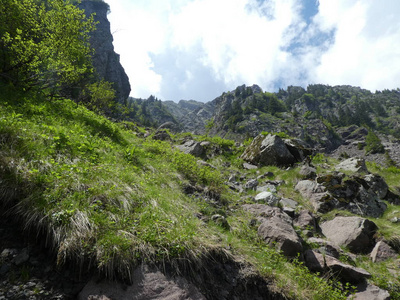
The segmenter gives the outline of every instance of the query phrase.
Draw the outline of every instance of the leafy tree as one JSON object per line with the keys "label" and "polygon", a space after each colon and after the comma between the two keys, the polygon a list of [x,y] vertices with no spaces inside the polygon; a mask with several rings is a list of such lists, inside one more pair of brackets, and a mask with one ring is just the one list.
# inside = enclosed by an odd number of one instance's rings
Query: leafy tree
{"label": "leafy tree", "polygon": [[36,0],[0,0],[0,5],[2,12],[0,16],[0,80],[19,88],[28,89],[37,88],[55,94],[64,86],[79,84],[83,77],[93,71],[90,57],[91,53],[88,33],[96,28],[92,17],[87,18],[82,10],[73,5],[69,0],[48,0],[44,1]]}

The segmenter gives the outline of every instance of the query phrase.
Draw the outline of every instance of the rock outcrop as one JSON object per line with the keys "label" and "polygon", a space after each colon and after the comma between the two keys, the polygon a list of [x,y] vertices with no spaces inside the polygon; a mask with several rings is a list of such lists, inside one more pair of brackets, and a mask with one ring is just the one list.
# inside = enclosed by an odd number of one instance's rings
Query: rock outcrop
{"label": "rock outcrop", "polygon": [[289,140],[283,140],[278,136],[270,134],[266,136],[262,135],[258,135],[240,157],[251,164],[264,166],[267,165],[274,165],[282,167],[292,165],[297,162],[301,161],[308,155],[312,153],[311,149],[306,148],[302,143]]}
{"label": "rock outcrop", "polygon": [[366,253],[370,252],[375,243],[374,239],[374,235],[377,229],[377,225],[370,220],[358,217],[337,217],[332,220],[320,224],[322,232],[327,238],[330,241],[339,246],[344,246],[354,253]]}
{"label": "rock outcrop", "polygon": [[109,7],[107,3],[100,1],[94,1],[86,0],[79,3],[79,8],[83,9],[88,17],[94,13],[94,20],[98,22],[96,26],[96,30],[90,34],[90,42],[95,51],[92,59],[94,68],[100,78],[112,83],[116,93],[116,100],[119,102],[124,102],[129,96],[131,90],[128,77],[121,64],[119,55],[114,51],[113,38],[110,28],[110,24],[107,18],[107,14],[109,10]]}

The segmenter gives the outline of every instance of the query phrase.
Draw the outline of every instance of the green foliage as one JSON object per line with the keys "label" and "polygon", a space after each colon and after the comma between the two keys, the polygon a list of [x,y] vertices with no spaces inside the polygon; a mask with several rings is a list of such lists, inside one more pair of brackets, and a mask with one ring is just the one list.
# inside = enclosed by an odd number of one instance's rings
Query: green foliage
{"label": "green foliage", "polygon": [[372,129],[369,129],[365,140],[366,146],[365,145],[365,150],[367,154],[369,153],[373,154],[378,153],[384,153],[385,151],[384,147],[381,142],[378,136],[374,133]]}
{"label": "green foliage", "polygon": [[98,112],[105,112],[109,110],[115,106],[115,91],[112,87],[112,84],[103,80],[96,82],[87,85],[85,89],[82,94],[83,100],[86,106]]}
{"label": "green foliage", "polygon": [[51,94],[55,94],[62,87],[66,85],[78,85],[85,75],[92,71],[90,59],[89,32],[94,30],[95,26],[93,18],[86,18],[83,11],[66,1],[62,0],[50,0],[40,3],[34,0],[1,0],[2,13],[0,17],[0,77],[2,81],[26,89],[36,88],[42,91],[47,88]]}
{"label": "green foliage", "polygon": [[289,135],[284,132],[279,132],[273,133],[266,131],[262,131],[261,134],[265,136],[269,135],[270,134],[278,136],[283,139],[289,139],[290,137]]}

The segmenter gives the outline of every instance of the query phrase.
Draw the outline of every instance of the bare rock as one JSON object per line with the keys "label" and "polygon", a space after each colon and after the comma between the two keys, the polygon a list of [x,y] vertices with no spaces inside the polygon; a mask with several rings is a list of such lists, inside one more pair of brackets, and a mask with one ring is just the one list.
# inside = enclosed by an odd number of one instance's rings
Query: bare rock
{"label": "bare rock", "polygon": [[361,282],[357,287],[357,291],[355,295],[349,296],[348,300],[390,300],[391,298],[389,292],[369,283],[365,282]]}
{"label": "bare rock", "polygon": [[342,262],[337,259],[330,256],[325,256],[325,261],[327,268],[329,268],[333,273],[338,275],[342,280],[353,283],[361,282],[367,278],[371,278],[371,274],[365,270],[361,268],[354,267],[350,265],[342,263]]}
{"label": "bare rock", "polygon": [[341,248],[334,244],[326,240],[320,238],[312,237],[307,240],[308,244],[313,244],[318,246],[318,248],[313,250],[319,253],[337,258],[342,254],[343,254],[343,250]]}
{"label": "bare rock", "polygon": [[300,192],[300,193],[304,198],[309,200],[317,212],[326,213],[332,209],[332,205],[330,203],[331,196],[323,185],[311,180],[300,180],[295,187],[295,190]]}
{"label": "bare rock", "polygon": [[255,200],[257,202],[263,203],[267,204],[271,206],[275,206],[278,204],[279,200],[280,199],[273,194],[273,193],[266,191],[264,192],[262,192],[256,195]]}
{"label": "bare rock", "polygon": [[276,216],[265,220],[261,224],[258,229],[258,234],[267,244],[276,246],[275,247],[279,250],[287,257],[295,257],[299,253],[301,253],[303,249],[301,240],[293,228],[291,224],[280,218]]}
{"label": "bare rock", "polygon": [[354,267],[350,265],[343,263],[337,259],[328,255],[323,255],[311,250],[307,250],[304,254],[305,263],[308,268],[312,271],[317,272],[325,272],[329,271],[332,272],[343,280],[349,282],[355,283],[360,282],[367,278],[371,278],[371,274],[365,270],[361,268]]}
{"label": "bare rock", "polygon": [[366,182],[371,190],[381,199],[385,198],[388,192],[388,186],[384,179],[380,176],[375,174],[368,174],[363,177],[363,178]]}
{"label": "bare rock", "polygon": [[303,165],[300,170],[299,173],[302,177],[304,179],[315,179],[317,174],[316,175],[316,170],[315,168],[308,165]]}
{"label": "bare rock", "polygon": [[317,229],[317,224],[315,218],[311,212],[307,210],[302,210],[297,217],[294,222],[294,225],[299,227],[304,230],[306,229],[315,232]]}
{"label": "bare rock", "polygon": [[258,186],[258,182],[257,179],[252,179],[245,183],[244,188],[248,190],[256,190],[257,186]]}
{"label": "bare rock", "polygon": [[374,245],[374,240],[373,236],[377,229],[376,224],[369,220],[359,217],[337,217],[332,220],[320,224],[321,231],[330,241],[339,246],[343,246],[348,247],[351,252],[356,253],[368,253]]}
{"label": "bare rock", "polygon": [[119,283],[104,280],[99,282],[94,279],[89,282],[78,295],[78,300],[101,299],[111,299],[126,300],[130,299],[147,300],[158,300],[191,299],[196,300],[207,299],[197,290],[198,289],[183,278],[178,277],[174,278],[166,276],[158,270],[149,268],[148,266],[143,266],[142,268],[138,268],[134,271],[133,278],[133,284],[130,286],[126,286]]}
{"label": "bare rock", "polygon": [[375,246],[370,255],[371,258],[373,262],[378,262],[386,260],[390,258],[394,258],[398,256],[398,255],[394,249],[393,249],[387,244],[383,241],[379,241]]}
{"label": "bare rock", "polygon": [[267,185],[258,186],[256,190],[258,191],[256,192],[263,192],[267,191],[272,193],[276,193],[277,192],[277,188],[276,185],[272,184],[265,184]]}
{"label": "bare rock", "polygon": [[350,158],[345,160],[336,166],[336,170],[351,171],[351,172],[360,173],[369,173],[369,172],[366,166],[365,161],[364,159],[356,158]]}
{"label": "bare rock", "polygon": [[265,165],[288,166],[294,164],[296,161],[295,157],[290,153],[283,140],[278,136],[269,134],[266,137],[262,135],[258,135],[253,141],[246,149],[240,157],[249,163],[256,165]]}
{"label": "bare rock", "polygon": [[247,163],[243,163],[243,168],[247,170],[257,169],[259,168],[255,165],[254,165]]}
{"label": "bare rock", "polygon": [[275,216],[285,220],[286,223],[292,224],[292,220],[290,216],[283,212],[280,208],[276,207],[269,206],[264,204],[246,204],[242,206],[244,210],[245,210],[251,213],[258,218],[260,222],[263,222],[265,218],[270,218]]}
{"label": "bare rock", "polygon": [[176,148],[187,154],[190,154],[197,157],[201,157],[204,153],[204,149],[199,142],[197,142],[193,140],[188,140],[190,141],[186,141],[183,145],[180,145],[176,146]]}

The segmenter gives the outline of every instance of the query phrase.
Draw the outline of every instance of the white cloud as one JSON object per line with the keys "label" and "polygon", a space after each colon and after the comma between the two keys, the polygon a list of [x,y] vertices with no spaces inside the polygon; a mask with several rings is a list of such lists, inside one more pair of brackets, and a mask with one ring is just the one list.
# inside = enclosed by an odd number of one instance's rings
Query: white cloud
{"label": "white cloud", "polygon": [[349,84],[361,86],[372,90],[398,87],[400,74],[400,3],[396,0],[319,0],[319,12],[308,25],[302,13],[302,6],[312,0],[162,0],[107,0],[112,12],[109,17],[114,35],[116,51],[121,54],[121,61],[130,79],[132,88],[131,96],[148,97],[151,93],[162,99],[184,99],[211,100],[223,92],[242,84],[258,84],[265,90],[271,91],[289,85],[306,85],[310,83]]}
{"label": "white cloud", "polygon": [[392,17],[400,14],[400,3],[393,1],[352,1],[342,0],[338,1],[320,0],[320,7],[319,14],[315,20],[322,30],[335,29],[335,41],[328,51],[321,56],[321,64],[315,67],[315,77],[318,81],[331,84],[348,84],[360,86],[371,90],[398,87],[400,75],[400,20]]}

